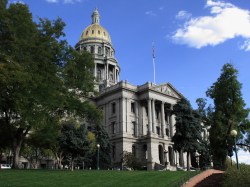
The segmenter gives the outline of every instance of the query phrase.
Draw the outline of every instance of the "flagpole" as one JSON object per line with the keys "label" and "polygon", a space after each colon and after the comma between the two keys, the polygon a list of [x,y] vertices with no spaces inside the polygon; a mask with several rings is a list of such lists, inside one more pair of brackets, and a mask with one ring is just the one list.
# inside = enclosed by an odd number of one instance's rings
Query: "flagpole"
{"label": "flagpole", "polygon": [[154,82],[152,83],[156,84],[155,81],[155,61],[154,48],[154,42],[152,42],[152,58],[153,66],[153,70]]}

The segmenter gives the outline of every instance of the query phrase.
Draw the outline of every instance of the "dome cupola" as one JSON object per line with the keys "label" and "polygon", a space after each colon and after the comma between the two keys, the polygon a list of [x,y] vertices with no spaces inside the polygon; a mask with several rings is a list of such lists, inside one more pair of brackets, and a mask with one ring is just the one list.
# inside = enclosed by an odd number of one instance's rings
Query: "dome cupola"
{"label": "dome cupola", "polygon": [[82,33],[80,39],[81,40],[85,41],[88,40],[93,40],[101,42],[107,42],[111,44],[111,39],[109,34],[106,29],[101,26],[100,23],[100,17],[99,13],[97,9],[95,9],[91,16],[92,18],[92,24],[87,27]]}
{"label": "dome cupola", "polygon": [[76,50],[92,53],[95,65],[93,72],[95,79],[95,91],[102,92],[106,88],[114,85],[118,83],[120,74],[120,68],[118,63],[115,57],[115,51],[112,45],[110,36],[107,30],[100,25],[100,14],[96,8],[91,15],[92,22],[89,26],[85,28],[80,37],[79,42],[75,45]]}

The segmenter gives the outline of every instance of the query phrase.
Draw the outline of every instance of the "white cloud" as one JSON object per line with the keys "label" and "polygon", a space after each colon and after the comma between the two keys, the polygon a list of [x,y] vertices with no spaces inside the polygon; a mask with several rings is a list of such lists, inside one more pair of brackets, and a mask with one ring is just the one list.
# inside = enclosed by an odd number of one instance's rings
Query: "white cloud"
{"label": "white cloud", "polygon": [[151,16],[156,16],[156,14],[151,10],[147,11],[146,10],[145,14]]}
{"label": "white cloud", "polygon": [[162,6],[160,7],[159,8],[160,11],[164,10],[164,7]]}
{"label": "white cloud", "polygon": [[64,0],[64,3],[67,4],[73,4],[79,2],[81,2],[81,0]]}
{"label": "white cloud", "polygon": [[49,3],[56,3],[63,2],[65,4],[72,4],[81,2],[83,0],[45,0]]}
{"label": "white cloud", "polygon": [[58,0],[45,0],[49,3],[58,3],[60,1]]}
{"label": "white cloud", "polygon": [[[241,163],[250,164],[250,153],[248,152],[242,151],[244,150],[239,150],[238,153],[238,159],[239,163]],[[235,154],[232,158],[235,162],[236,161]]]}
{"label": "white cloud", "polygon": [[239,48],[246,51],[250,51],[250,11],[236,7],[235,5],[221,1],[207,0],[206,7],[210,9],[210,16],[194,17],[184,23],[184,24],[181,28],[177,29],[172,37],[174,41],[181,44],[185,44],[191,47],[199,48],[204,47],[209,45],[214,46],[222,43],[227,40],[232,39],[236,37],[241,37],[246,41]]}
{"label": "white cloud", "polygon": [[182,20],[186,20],[190,18],[192,15],[193,14],[186,12],[188,11],[182,10],[181,11],[180,10],[176,16],[176,19]]}
{"label": "white cloud", "polygon": [[16,3],[22,4],[26,4],[22,1],[13,1],[14,4],[18,4]]}

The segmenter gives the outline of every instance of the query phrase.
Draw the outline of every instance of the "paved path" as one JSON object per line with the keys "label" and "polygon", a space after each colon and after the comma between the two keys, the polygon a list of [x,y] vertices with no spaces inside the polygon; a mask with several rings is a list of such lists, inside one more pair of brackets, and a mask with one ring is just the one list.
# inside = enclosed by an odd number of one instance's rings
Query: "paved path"
{"label": "paved path", "polygon": [[223,174],[221,173],[215,173],[217,174],[213,174],[203,180],[194,186],[197,187],[221,187],[222,185],[222,180]]}
{"label": "paved path", "polygon": [[219,187],[221,186],[220,183],[222,179],[222,177],[223,171],[211,169],[209,169],[193,177],[188,181],[184,184],[183,183],[182,187],[215,187]]}

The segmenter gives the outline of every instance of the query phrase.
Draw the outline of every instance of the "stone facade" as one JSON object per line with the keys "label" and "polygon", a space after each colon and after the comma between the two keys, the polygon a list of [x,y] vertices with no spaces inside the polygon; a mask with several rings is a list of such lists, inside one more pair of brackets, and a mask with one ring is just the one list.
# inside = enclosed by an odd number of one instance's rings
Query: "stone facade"
{"label": "stone facade", "polygon": [[173,107],[182,96],[170,83],[158,85],[149,82],[139,86],[135,86],[125,81],[119,81],[120,68],[115,56],[115,51],[112,46],[111,39],[108,33],[100,24],[100,16],[96,9],[92,15],[92,24],[85,29],[82,34],[80,40],[76,45],[76,49],[80,51],[87,51],[93,54],[95,64],[94,73],[96,80],[96,90],[100,93],[94,98],[95,104],[103,110],[104,118],[103,123],[109,133],[112,146],[112,163],[114,167],[121,166],[122,155],[124,151],[131,152],[143,163],[148,170],[159,169],[166,167],[176,166],[179,162],[179,155],[173,149],[171,139],[175,131],[175,119],[171,112]]}

